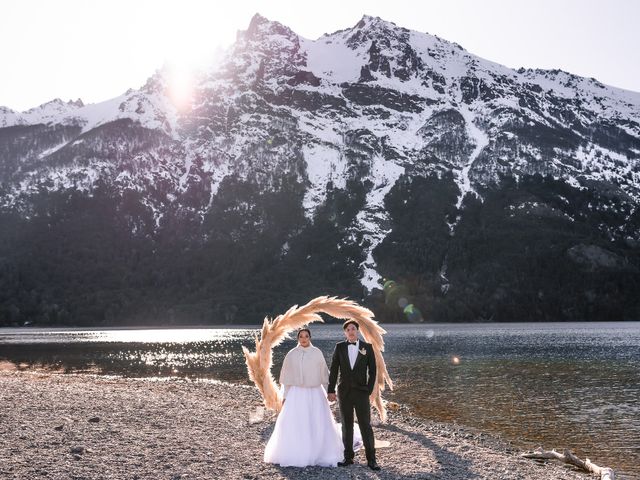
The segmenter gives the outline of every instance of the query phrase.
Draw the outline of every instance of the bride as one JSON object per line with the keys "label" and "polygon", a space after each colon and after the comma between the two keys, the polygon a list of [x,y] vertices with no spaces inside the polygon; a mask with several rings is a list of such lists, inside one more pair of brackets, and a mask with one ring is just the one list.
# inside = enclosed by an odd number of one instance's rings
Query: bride
{"label": "bride", "polygon": [[[264,461],[282,466],[329,466],[334,467],[342,460],[344,447],[341,439],[340,428],[335,422],[327,400],[326,387],[328,383],[328,368],[322,352],[311,344],[311,331],[307,328],[301,328],[297,334],[298,345],[287,353],[280,374],[279,382],[283,391],[284,403],[276,422],[274,430],[265,448]],[[354,443],[361,443],[361,439],[354,439]]]}

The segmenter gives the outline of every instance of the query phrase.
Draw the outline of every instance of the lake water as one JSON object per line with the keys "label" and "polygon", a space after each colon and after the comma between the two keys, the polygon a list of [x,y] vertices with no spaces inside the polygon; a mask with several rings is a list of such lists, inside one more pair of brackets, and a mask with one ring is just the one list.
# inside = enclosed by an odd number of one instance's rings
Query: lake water
{"label": "lake water", "polygon": [[[385,358],[396,387],[386,398],[408,404],[418,416],[438,421],[455,422],[483,430],[511,441],[518,447],[570,448],[579,456],[616,469],[621,478],[640,479],[640,322],[621,323],[459,324],[383,325],[387,329]],[[256,327],[239,328],[175,329],[0,329],[0,359],[20,369],[46,369],[62,372],[109,374],[140,377],[175,376],[218,379],[235,382],[248,382],[241,345],[252,348]],[[314,344],[323,350],[328,360],[336,342],[343,337],[340,325],[312,325]],[[284,354],[296,343],[292,339],[278,347],[274,354],[274,373],[278,373]]]}

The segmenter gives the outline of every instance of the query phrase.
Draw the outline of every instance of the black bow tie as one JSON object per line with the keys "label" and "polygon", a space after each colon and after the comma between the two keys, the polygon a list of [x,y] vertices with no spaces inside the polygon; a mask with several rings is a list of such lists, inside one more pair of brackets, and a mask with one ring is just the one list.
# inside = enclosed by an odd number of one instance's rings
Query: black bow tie
{"label": "black bow tie", "polygon": [[354,347],[357,343],[358,342],[348,342],[347,341],[348,345],[354,345]]}

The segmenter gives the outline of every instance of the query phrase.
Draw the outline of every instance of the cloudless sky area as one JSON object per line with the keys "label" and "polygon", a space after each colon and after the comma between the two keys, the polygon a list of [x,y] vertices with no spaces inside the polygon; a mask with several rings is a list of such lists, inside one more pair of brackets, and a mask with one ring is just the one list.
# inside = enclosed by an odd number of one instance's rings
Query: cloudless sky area
{"label": "cloudless sky area", "polygon": [[266,1],[132,0],[89,1],[85,0],[9,0],[0,3],[0,105],[22,111],[56,98],[65,100],[81,98],[85,103],[99,102],[119,95],[131,88],[139,88],[157,69],[167,66],[184,73],[208,64],[236,39],[236,31],[246,29],[255,12],[289,27],[304,38],[316,39],[323,34],[354,26],[364,14],[376,16],[414,30],[430,33],[459,44],[474,55],[514,68],[558,68],[579,75],[596,78],[606,84],[640,92],[640,29],[637,24],[640,17],[640,0],[439,0],[389,0],[385,1],[327,0],[310,2],[275,0]]}

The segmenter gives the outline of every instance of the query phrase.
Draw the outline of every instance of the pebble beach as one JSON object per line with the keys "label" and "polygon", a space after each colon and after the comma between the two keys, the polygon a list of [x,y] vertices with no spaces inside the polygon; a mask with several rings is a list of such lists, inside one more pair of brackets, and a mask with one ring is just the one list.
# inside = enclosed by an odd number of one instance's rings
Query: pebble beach
{"label": "pebble beach", "polygon": [[539,463],[519,457],[522,452],[489,435],[456,425],[431,422],[415,418],[401,405],[391,408],[387,424],[373,423],[376,441],[388,442],[388,447],[378,449],[378,461],[382,468],[381,473],[367,469],[363,451],[356,454],[356,465],[344,468],[288,468],[262,463],[264,447],[273,429],[275,417],[263,409],[259,393],[253,386],[211,381],[196,381],[174,378],[160,380],[113,377],[85,374],[65,374],[5,369],[0,374],[0,479],[70,479],[74,480],[115,479],[367,479],[509,479],[532,480],[585,479],[593,477],[555,463]]}

